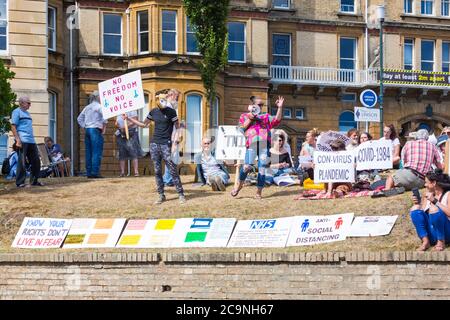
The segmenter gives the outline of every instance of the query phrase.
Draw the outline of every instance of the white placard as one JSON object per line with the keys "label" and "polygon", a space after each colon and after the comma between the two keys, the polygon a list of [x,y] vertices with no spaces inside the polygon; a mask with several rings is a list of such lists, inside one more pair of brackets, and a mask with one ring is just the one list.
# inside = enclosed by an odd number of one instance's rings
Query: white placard
{"label": "white placard", "polygon": [[367,108],[363,107],[355,107],[354,110],[354,120],[357,122],[380,122],[380,109]]}
{"label": "white placard", "polygon": [[127,220],[122,218],[120,219],[73,219],[69,233],[64,242],[63,248],[114,248],[120,236],[126,221]]}
{"label": "white placard", "polygon": [[51,248],[60,248],[71,227],[72,220],[66,219],[42,218],[31,218],[25,217],[21,226],[13,242],[12,247],[19,248],[42,248],[46,249]]}
{"label": "white placard", "polygon": [[228,247],[285,247],[291,226],[292,217],[286,218],[271,219],[249,220],[242,220],[238,221],[228,244]]}
{"label": "white placard", "polygon": [[353,151],[325,152],[316,151],[314,154],[314,183],[333,182],[355,182],[355,178],[354,155]]}
{"label": "white placard", "polygon": [[125,113],[131,111],[140,109],[145,107],[145,104],[140,70],[138,70],[133,72],[125,74],[121,76],[104,81],[98,84],[100,98],[100,102],[102,106],[103,114],[104,119],[108,119]]}
{"label": "white placard", "polygon": [[324,216],[297,216],[293,218],[291,231],[288,239],[287,246],[299,246],[320,244],[345,240],[350,229],[354,213],[343,213],[345,214],[340,214]]}
{"label": "white placard", "polygon": [[230,238],[237,220],[233,218],[185,218],[183,219],[179,219],[180,226],[171,243],[171,247],[226,247]]}
{"label": "white placard", "polygon": [[379,236],[388,235],[391,231],[398,217],[397,215],[393,216],[375,216],[355,217],[350,229],[348,237],[364,237]]}
{"label": "white placard", "polygon": [[219,126],[217,142],[215,154],[217,160],[244,160],[245,156],[246,149],[245,144],[245,137],[240,128],[236,126]]}
{"label": "white placard", "polygon": [[332,149],[330,145],[333,141],[338,140],[342,141],[346,146],[351,142],[350,138],[346,136],[347,135],[339,132],[332,131],[328,131],[326,132],[322,132],[318,137],[316,146],[318,151],[332,151]]}
{"label": "white placard", "polygon": [[353,150],[355,154],[356,161],[357,165],[356,169],[359,171],[363,170],[384,169],[393,169],[392,146],[392,142],[389,140],[371,140],[363,143]]}

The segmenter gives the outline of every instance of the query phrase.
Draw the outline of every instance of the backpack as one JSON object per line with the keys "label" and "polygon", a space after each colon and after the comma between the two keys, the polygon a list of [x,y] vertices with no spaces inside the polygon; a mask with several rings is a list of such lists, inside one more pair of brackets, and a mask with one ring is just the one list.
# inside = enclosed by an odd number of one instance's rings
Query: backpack
{"label": "backpack", "polygon": [[8,157],[7,157],[3,160],[1,172],[5,176],[9,174],[11,169],[10,166],[10,159],[11,155]]}

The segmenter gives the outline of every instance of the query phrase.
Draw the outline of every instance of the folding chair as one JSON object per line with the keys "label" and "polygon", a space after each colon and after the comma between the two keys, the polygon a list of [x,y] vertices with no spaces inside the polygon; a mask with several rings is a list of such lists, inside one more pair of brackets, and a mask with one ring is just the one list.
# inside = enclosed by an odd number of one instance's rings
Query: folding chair
{"label": "folding chair", "polygon": [[41,161],[41,170],[44,169],[50,169],[54,172],[56,176],[61,177],[58,166],[58,162],[52,162],[49,155],[48,150],[45,144],[40,142],[37,146],[39,152],[39,156]]}

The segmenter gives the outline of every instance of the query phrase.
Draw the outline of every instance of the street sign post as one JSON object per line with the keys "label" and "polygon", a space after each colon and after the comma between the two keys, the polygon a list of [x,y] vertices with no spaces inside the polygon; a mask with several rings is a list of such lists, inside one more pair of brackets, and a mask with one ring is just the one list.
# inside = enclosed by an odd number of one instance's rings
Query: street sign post
{"label": "street sign post", "polygon": [[357,122],[361,122],[365,121],[370,122],[380,122],[380,110],[378,109],[372,109],[361,107],[355,107],[354,114],[354,120]]}

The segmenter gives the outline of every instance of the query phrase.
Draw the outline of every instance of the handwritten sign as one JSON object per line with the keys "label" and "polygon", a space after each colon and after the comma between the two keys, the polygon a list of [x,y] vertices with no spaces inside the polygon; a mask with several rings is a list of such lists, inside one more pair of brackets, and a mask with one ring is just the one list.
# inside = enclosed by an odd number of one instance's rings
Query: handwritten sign
{"label": "handwritten sign", "polygon": [[320,152],[316,151],[314,154],[314,183],[333,182],[355,182],[355,178],[354,155],[353,151],[327,152]]}
{"label": "handwritten sign", "polygon": [[298,216],[293,218],[292,222],[292,226],[287,244],[287,246],[302,246],[320,244],[345,240],[350,229],[354,213],[343,213],[345,214],[340,214],[324,216]]}
{"label": "handwritten sign", "polygon": [[244,160],[245,156],[246,149],[245,144],[245,137],[239,127],[235,126],[219,126],[217,143],[216,148],[216,159],[221,160]]}
{"label": "handwritten sign", "polygon": [[365,142],[360,145],[354,150],[356,159],[357,167],[355,168],[359,171],[363,170],[384,169],[393,169],[392,152],[392,145],[391,141],[387,140],[375,140]]}
{"label": "handwritten sign", "polygon": [[104,81],[98,84],[103,116],[106,119],[120,115],[130,111],[141,109],[145,106],[141,76],[140,70],[138,70],[121,76]]}
{"label": "handwritten sign", "polygon": [[71,226],[72,220],[47,218],[25,218],[13,242],[12,247],[19,248],[60,248],[68,233]]}

